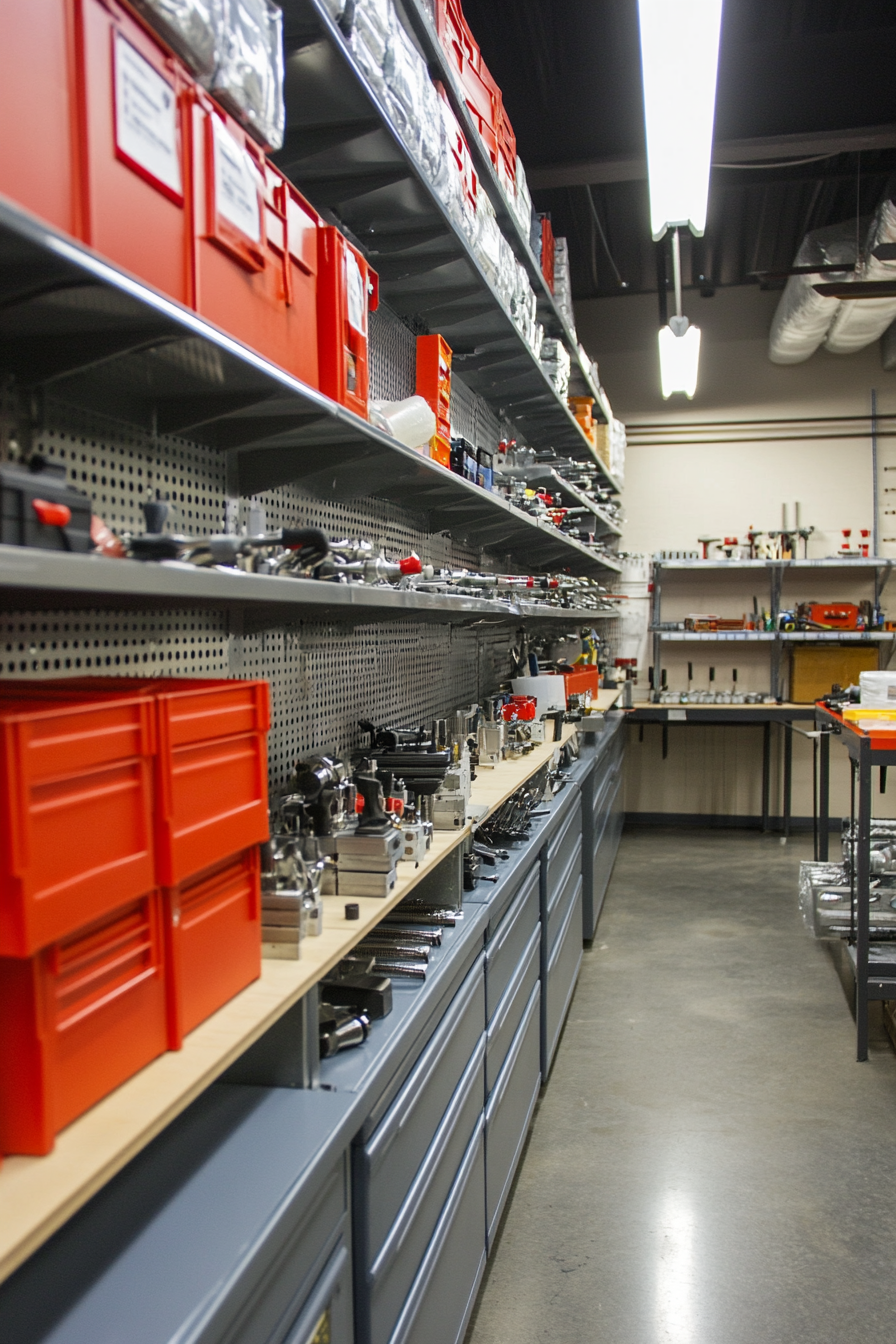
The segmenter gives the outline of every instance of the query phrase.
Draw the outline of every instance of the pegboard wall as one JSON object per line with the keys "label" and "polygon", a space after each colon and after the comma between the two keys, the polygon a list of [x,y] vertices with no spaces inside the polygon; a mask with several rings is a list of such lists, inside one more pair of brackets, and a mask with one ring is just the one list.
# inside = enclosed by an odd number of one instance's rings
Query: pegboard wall
{"label": "pegboard wall", "polygon": [[[0,613],[0,678],[43,678],[82,674],[264,677],[271,683],[273,710],[270,756],[271,786],[276,789],[286,782],[294,759],[314,749],[348,753],[362,745],[358,719],[421,725],[482,698],[507,677],[514,632],[506,626],[450,627],[401,621],[363,626],[299,622],[260,632],[243,630],[239,615],[203,609],[171,612],[48,611]],[[84,411],[49,396],[32,409],[26,432],[13,387],[0,386],[0,459],[37,451],[65,465],[69,480],[92,497],[95,510],[116,533],[145,530],[141,502],[158,496],[170,501],[170,530],[200,536],[224,530],[228,503],[225,457],[207,447]],[[414,550],[436,566],[490,566],[489,557],[442,532],[430,533],[426,514],[371,497],[345,502],[321,498],[291,484],[239,502],[239,522],[265,528],[315,522],[335,537],[365,537],[392,555]],[[415,385],[416,330],[382,305],[371,321],[373,397],[392,400],[413,394]],[[485,403],[456,378],[451,408],[457,431],[475,443],[494,447],[506,431]]]}

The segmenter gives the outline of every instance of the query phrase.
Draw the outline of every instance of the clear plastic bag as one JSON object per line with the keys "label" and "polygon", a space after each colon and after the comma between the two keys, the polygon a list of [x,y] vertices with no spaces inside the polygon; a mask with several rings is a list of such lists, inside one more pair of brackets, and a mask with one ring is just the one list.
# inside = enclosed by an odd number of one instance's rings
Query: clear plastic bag
{"label": "clear plastic bag", "polygon": [[350,44],[359,66],[372,87],[382,96],[386,96],[387,85],[384,70],[391,37],[399,25],[391,0],[357,0],[351,28]]}
{"label": "clear plastic bag", "polygon": [[202,82],[209,82],[217,67],[225,29],[225,0],[133,0],[134,6],[160,35],[182,58]]}
{"label": "clear plastic bag", "polygon": [[271,0],[225,0],[225,36],[211,88],[216,95],[263,145],[275,150],[282,147],[285,123],[282,12]]}
{"label": "clear plastic bag", "polygon": [[425,63],[400,23],[396,23],[390,34],[385,55],[383,68],[388,106],[396,126],[406,144],[419,160],[421,153],[422,118],[426,86],[432,87]]}

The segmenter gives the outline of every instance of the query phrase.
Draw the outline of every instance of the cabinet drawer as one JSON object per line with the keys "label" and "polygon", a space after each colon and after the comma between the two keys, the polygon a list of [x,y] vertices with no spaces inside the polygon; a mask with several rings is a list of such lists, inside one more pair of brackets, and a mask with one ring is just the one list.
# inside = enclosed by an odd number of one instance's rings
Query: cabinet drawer
{"label": "cabinet drawer", "polygon": [[519,965],[535,927],[539,920],[539,872],[536,865],[532,870],[516,900],[500,923],[494,937],[486,946],[486,1020],[490,1021]]}
{"label": "cabinet drawer", "polygon": [[487,1036],[486,1061],[486,1097],[492,1091],[512,1043],[533,988],[540,976],[540,958],[541,926],[538,922],[510,983],[490,1020]]}
{"label": "cabinet drawer", "polygon": [[463,1338],[485,1265],[485,1235],[484,1212],[485,1188],[484,1139],[481,1122],[467,1149],[459,1174],[389,1344],[458,1344]]}
{"label": "cabinet drawer", "polygon": [[325,1340],[329,1344],[354,1344],[351,1281],[351,1260],[345,1244],[341,1242],[297,1317],[287,1329],[286,1335],[279,1329],[269,1344],[312,1344]]}
{"label": "cabinet drawer", "polygon": [[582,805],[581,796],[576,790],[574,803],[570,807],[570,811],[557,834],[548,845],[546,860],[546,872],[547,888],[549,892],[559,877],[564,874],[568,866],[570,857],[581,834]]}
{"label": "cabinet drawer", "polygon": [[383,1244],[483,1032],[485,1024],[485,984],[483,972],[484,958],[481,954],[391,1106],[368,1142],[356,1151],[355,1184],[356,1209],[368,1229],[369,1241],[364,1260],[372,1263]]}
{"label": "cabinet drawer", "polygon": [[540,1017],[541,987],[537,981],[531,991],[521,1023],[486,1110],[486,1214],[488,1245],[490,1249],[508,1196],[538,1095],[540,1083]]}
{"label": "cabinet drawer", "polygon": [[581,887],[580,885],[570,906],[551,959],[549,960],[542,1017],[544,1028],[542,1058],[543,1082],[547,1080],[556,1047],[575,985],[583,953],[582,942],[582,916]]}
{"label": "cabinet drawer", "polygon": [[580,836],[561,884],[553,894],[549,894],[545,925],[547,944],[547,956],[550,961],[561,928],[563,927],[570,904],[575,896],[577,886],[581,883],[582,871],[582,840]]}
{"label": "cabinet drawer", "polygon": [[486,1041],[483,1035],[453,1098],[385,1243],[370,1272],[368,1292],[359,1291],[358,1344],[387,1344],[457,1175],[472,1134],[480,1122],[483,1100],[483,1067]]}

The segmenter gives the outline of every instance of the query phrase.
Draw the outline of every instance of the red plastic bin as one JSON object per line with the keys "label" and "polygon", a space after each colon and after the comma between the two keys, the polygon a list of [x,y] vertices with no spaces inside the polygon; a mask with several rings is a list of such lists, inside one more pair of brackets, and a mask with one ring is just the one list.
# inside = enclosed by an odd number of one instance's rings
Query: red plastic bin
{"label": "red plastic bin", "polygon": [[72,115],[73,103],[71,59],[74,19],[70,0],[30,0],[26,3],[8,2],[0,5],[0,52],[2,56],[2,77],[0,81],[0,123],[4,127],[0,140],[0,192],[57,228],[74,235],[78,230],[75,161],[77,137]]}
{"label": "red plastic bin", "polygon": [[169,1049],[179,1049],[186,1035],[261,974],[260,864],[258,847],[253,846],[164,893],[166,956],[168,974]]}
{"label": "red plastic bin", "polygon": [[267,736],[270,726],[269,686],[265,681],[196,681],[167,679],[156,687],[158,750],[156,778],[156,861],[159,886],[174,887],[220,861],[222,857],[266,840],[269,835],[267,761]]}
{"label": "red plastic bin", "polygon": [[41,1155],[51,1151],[56,1133],[167,1049],[164,953],[160,895],[154,891],[119,908],[102,920],[26,959],[0,958],[0,1153]]}
{"label": "red plastic bin", "polygon": [[185,98],[194,82],[182,63],[129,12],[111,0],[74,0],[76,13],[75,59],[77,70],[78,114],[81,166],[82,239],[105,257],[176,300],[189,305],[191,294],[189,216],[187,206],[187,160],[185,152]]}
{"label": "red plastic bin", "polygon": [[0,955],[24,958],[155,886],[153,818],[153,765],[155,726],[150,698],[124,691],[86,700],[49,693],[25,699],[10,693],[0,698]]}
{"label": "red plastic bin", "polygon": [[378,278],[361,253],[348,242],[336,227],[325,226],[318,229],[318,322],[320,390],[328,396],[366,419],[369,408],[369,313],[378,306]]}
{"label": "red plastic bin", "polygon": [[271,165],[250,135],[196,86],[191,97],[190,134],[192,173],[192,239],[193,305],[201,315],[309,385],[319,386],[317,323],[318,215],[281,173]]}

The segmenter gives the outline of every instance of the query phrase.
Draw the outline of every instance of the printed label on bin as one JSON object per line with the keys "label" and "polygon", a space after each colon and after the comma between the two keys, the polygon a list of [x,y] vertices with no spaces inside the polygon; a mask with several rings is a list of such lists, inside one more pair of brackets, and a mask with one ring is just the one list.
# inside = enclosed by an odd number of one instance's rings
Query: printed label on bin
{"label": "printed label on bin", "polygon": [[116,33],[114,50],[115,128],[116,146],[120,154],[154,181],[178,196],[182,196],[182,178],[179,147],[177,98],[174,88],[128,41]]}
{"label": "printed label on bin", "polygon": [[362,335],[366,335],[367,327],[366,321],[367,305],[366,288],[359,264],[351,249],[345,248],[345,273],[348,321],[351,327]]}
{"label": "printed label on bin", "polygon": [[260,176],[248,152],[234,140],[218,117],[213,117],[214,141],[215,204],[217,213],[255,243],[262,242],[261,221]]}

